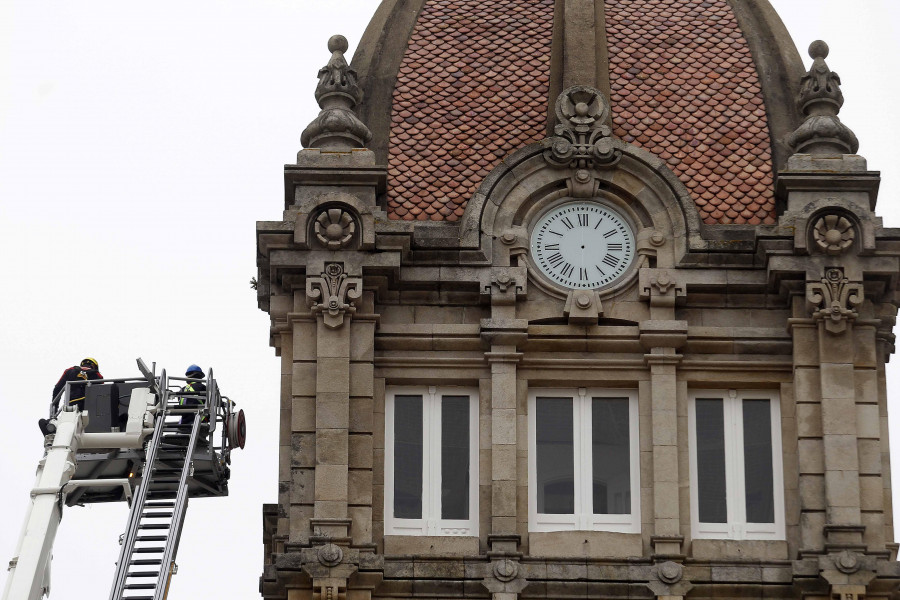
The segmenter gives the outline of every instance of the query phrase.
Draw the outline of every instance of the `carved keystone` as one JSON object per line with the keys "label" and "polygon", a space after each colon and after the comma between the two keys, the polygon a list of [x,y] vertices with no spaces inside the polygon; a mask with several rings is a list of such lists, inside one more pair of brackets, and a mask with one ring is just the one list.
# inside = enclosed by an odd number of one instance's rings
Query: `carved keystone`
{"label": "carved keystone", "polygon": [[580,189],[594,181],[589,169],[614,165],[621,157],[621,150],[617,147],[610,127],[606,124],[609,114],[609,103],[599,90],[585,86],[573,86],[562,92],[556,100],[555,110],[558,123],[554,130],[556,135],[543,141],[545,161],[554,166],[575,168],[576,172],[572,181],[573,188]]}
{"label": "carved keystone", "polygon": [[570,290],[567,297],[564,309],[564,314],[568,319],[569,325],[596,325],[603,312],[601,301],[598,292],[594,290]]}

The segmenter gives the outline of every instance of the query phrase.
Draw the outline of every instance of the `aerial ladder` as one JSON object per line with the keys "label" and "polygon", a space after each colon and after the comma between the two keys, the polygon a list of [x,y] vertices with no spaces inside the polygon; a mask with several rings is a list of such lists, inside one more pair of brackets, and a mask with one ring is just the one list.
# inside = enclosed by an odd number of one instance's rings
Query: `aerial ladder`
{"label": "aerial ladder", "polygon": [[[228,397],[222,396],[211,368],[205,381],[167,376],[164,369],[159,376],[138,358],[139,377],[74,383],[85,386],[85,405],[82,411],[70,406],[71,382],[51,406],[50,419],[42,424],[45,435],[45,453],[38,466],[36,481],[15,556],[11,561],[2,600],[39,600],[50,592],[49,572],[52,548],[64,506],[126,500],[130,507],[109,600],[164,600],[177,567],[175,561],[189,498],[228,495],[231,450],[244,447],[246,436],[245,416]],[[189,383],[203,382],[207,390],[198,393],[189,391]]]}

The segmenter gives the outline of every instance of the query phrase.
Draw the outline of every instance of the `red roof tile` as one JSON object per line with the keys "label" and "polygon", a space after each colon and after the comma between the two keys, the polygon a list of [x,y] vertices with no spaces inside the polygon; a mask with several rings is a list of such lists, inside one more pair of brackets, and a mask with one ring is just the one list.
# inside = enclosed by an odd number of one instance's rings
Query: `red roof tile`
{"label": "red roof tile", "polygon": [[611,100],[615,135],[662,157],[692,193],[704,223],[769,224],[776,222],[771,152],[768,123],[755,64],[727,0],[606,0],[606,20],[610,57]]}
{"label": "red roof tile", "polygon": [[[402,63],[393,93],[392,122],[389,151],[388,216],[392,219],[457,221],[463,215],[467,201],[487,175],[507,153],[544,138],[548,101],[550,48],[553,25],[553,0],[427,0],[418,18]],[[443,139],[444,147],[433,145]]]}

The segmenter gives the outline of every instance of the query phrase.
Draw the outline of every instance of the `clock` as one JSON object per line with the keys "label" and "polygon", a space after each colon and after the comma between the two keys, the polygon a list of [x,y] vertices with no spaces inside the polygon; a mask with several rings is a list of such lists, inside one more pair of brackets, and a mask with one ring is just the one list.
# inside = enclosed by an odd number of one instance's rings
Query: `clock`
{"label": "clock", "polygon": [[628,271],[633,262],[635,254],[635,236],[631,225],[619,212],[607,205],[598,202],[578,201],[559,205],[544,213],[536,222],[531,232],[530,250],[533,263],[545,277],[557,284],[573,289],[597,289],[607,287],[619,281]]}

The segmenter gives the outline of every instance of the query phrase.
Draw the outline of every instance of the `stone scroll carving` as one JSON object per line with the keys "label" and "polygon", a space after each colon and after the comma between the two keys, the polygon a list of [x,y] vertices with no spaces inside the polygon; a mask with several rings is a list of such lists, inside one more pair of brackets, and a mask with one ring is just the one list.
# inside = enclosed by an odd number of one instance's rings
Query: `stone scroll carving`
{"label": "stone scroll carving", "polygon": [[325,326],[333,329],[341,327],[344,323],[346,314],[354,314],[356,310],[355,301],[362,296],[362,278],[348,276],[344,271],[343,265],[339,263],[326,263],[324,272],[320,275],[308,277],[306,284],[306,295],[310,302],[310,308],[314,314],[322,313]]}
{"label": "stone scroll carving", "polygon": [[863,302],[864,292],[862,284],[849,282],[840,268],[828,268],[820,281],[807,283],[807,300],[812,308],[812,317],[818,321],[824,322],[826,331],[836,334],[845,331],[848,323],[856,319],[859,313],[854,309]]}
{"label": "stone scroll carving", "polygon": [[554,130],[556,135],[544,140],[544,157],[549,164],[560,167],[571,167],[576,169],[575,180],[579,183],[586,183],[591,178],[588,169],[615,165],[621,157],[621,151],[616,147],[608,121],[609,113],[609,103],[600,91],[586,86],[574,86],[565,90],[557,99],[555,107],[556,117],[558,122]]}

